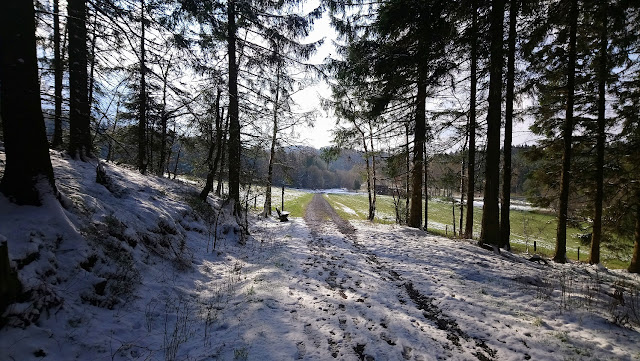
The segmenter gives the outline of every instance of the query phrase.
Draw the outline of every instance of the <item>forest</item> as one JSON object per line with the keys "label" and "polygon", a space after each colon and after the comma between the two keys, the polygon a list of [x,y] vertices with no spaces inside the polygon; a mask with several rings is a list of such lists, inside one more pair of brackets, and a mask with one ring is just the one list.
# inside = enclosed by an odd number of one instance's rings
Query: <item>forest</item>
{"label": "forest", "polygon": [[[557,222],[553,263],[567,264],[567,228],[579,225],[584,229],[583,244],[588,245],[588,265],[600,265],[602,244],[615,239],[634,245],[627,271],[640,274],[640,4],[634,0],[279,0],[32,0],[0,3],[0,206],[4,224],[0,227],[2,311],[14,301],[43,294],[50,309],[63,303],[43,287],[22,293],[18,271],[33,262],[46,262],[28,249],[58,246],[77,236],[117,239],[133,258],[118,258],[119,272],[127,268],[122,262],[138,262],[140,244],[169,261],[178,269],[194,261],[181,234],[207,234],[206,251],[233,233],[241,246],[251,240],[251,227],[273,227],[259,222],[278,211],[274,189],[287,187],[314,190],[337,188],[366,192],[368,227],[375,227],[377,197],[393,196],[397,225],[426,234],[430,199],[444,194],[453,200],[454,230],[458,211],[460,240],[469,240],[498,255],[511,249],[510,211],[516,197],[553,214]],[[195,185],[198,191],[185,197],[190,210],[178,215],[152,204],[153,236],[131,231],[134,221],[119,219],[115,204],[147,192],[147,202],[171,201],[184,190],[169,180]],[[10,239],[21,232],[9,227],[9,220],[27,221],[20,213],[33,208],[64,220],[62,228],[46,235],[31,231],[28,244]],[[333,121],[331,146],[316,150],[303,142],[300,132],[320,121]],[[470,343],[470,353],[493,359],[495,352],[480,339],[457,331],[448,318],[430,321],[450,323],[445,329]],[[97,218],[98,202],[85,199],[102,193],[83,183],[95,167],[95,181],[109,191],[113,209]],[[105,285],[112,285],[112,278],[100,274],[105,280],[91,286],[97,295],[81,297],[83,303],[112,308],[121,301],[105,297]],[[331,96],[317,98],[317,109],[305,108],[296,95],[312,87],[326,87]],[[400,284],[418,308],[432,307],[409,281]],[[109,248],[78,263],[88,273],[114,250]],[[345,239],[354,240],[354,231],[333,213],[324,214],[323,222],[331,218]],[[305,220],[312,238],[322,232],[321,221],[308,213]],[[263,203],[258,220],[249,215],[249,198]],[[330,277],[325,281],[345,299],[347,289]],[[393,269],[380,266],[387,279],[402,281]],[[206,226],[187,226],[176,219],[200,219]],[[317,212],[325,206],[316,196],[308,205]],[[364,347],[357,343],[351,350],[365,360]],[[329,47],[328,56],[318,61],[318,52]],[[474,201],[482,203],[482,212],[474,214]],[[164,344],[165,359],[176,359]],[[355,241],[352,252],[366,251]],[[134,276],[118,281],[138,284]],[[43,279],[56,272],[41,271]],[[379,336],[393,347],[396,341]],[[127,189],[139,181],[137,192]]]}
{"label": "forest", "polygon": [[[206,179],[201,195],[202,200],[224,179],[229,182],[228,197],[239,203],[241,185],[262,184],[268,189],[264,207],[270,213],[270,186],[286,183],[305,188],[353,188],[356,178],[370,194],[370,220],[375,214],[375,192],[381,182],[410,199],[409,226],[419,228],[424,224],[422,205],[429,182],[429,160],[452,151],[462,154],[457,179],[466,207],[465,236],[472,238],[474,194],[482,194],[485,209],[479,242],[502,247],[509,247],[509,204],[513,181],[513,125],[528,124],[537,141],[528,151],[530,201],[557,210],[558,223],[556,261],[564,261],[566,224],[587,219],[592,228],[591,263],[599,263],[598,249],[602,238],[613,233],[632,239],[638,232],[638,194],[635,146],[638,136],[638,6],[632,1],[413,1],[351,2],[328,0],[306,4],[300,1],[268,2],[181,1],[146,1],[70,1],[65,8],[57,1],[35,2],[33,10],[6,4],[5,15],[23,11],[34,23],[5,28],[3,134],[9,164],[2,181],[2,193],[20,203],[38,203],[38,195],[32,185],[37,174],[53,179],[44,148],[63,149],[74,157],[129,163],[145,175],[189,174]],[[323,151],[323,156],[291,162],[289,148],[295,144],[297,126],[313,123],[317,110],[303,111],[294,99],[295,93],[317,82],[327,83],[332,97],[321,100],[323,108],[335,115],[334,146]],[[342,149],[358,150],[363,158],[362,176],[328,169]],[[329,19],[338,39],[305,40],[322,16]],[[336,53],[317,65],[308,61],[324,41],[333,41]],[[12,170],[12,163],[33,165],[25,170]],[[23,59],[30,69],[16,68],[15,59]],[[290,169],[300,169],[299,162],[308,170],[300,174],[288,174]],[[26,97],[11,98],[23,93],[33,95],[28,106]],[[29,44],[14,37],[29,34]],[[13,106],[29,107],[30,116]]]}

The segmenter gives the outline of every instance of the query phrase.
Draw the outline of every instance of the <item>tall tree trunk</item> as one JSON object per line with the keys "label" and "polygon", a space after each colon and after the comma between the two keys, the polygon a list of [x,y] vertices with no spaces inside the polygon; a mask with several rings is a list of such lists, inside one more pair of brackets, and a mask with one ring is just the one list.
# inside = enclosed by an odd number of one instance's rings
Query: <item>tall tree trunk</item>
{"label": "tall tree trunk", "polygon": [[369,130],[369,137],[372,159],[372,190],[373,194],[372,201],[370,205],[369,218],[370,221],[373,221],[375,217],[377,197],[376,192],[377,181],[376,180],[376,161],[374,145],[373,136],[373,129],[372,124],[370,119],[368,120]]}
{"label": "tall tree trunk", "polygon": [[[117,102],[115,115],[113,124],[111,127],[111,134],[115,134],[119,117],[120,103],[120,97],[118,94],[118,100]],[[111,161],[111,158],[113,153],[113,149],[114,141],[113,136],[109,136],[108,147],[107,155],[105,161],[107,162]]]}
{"label": "tall tree trunk", "polygon": [[91,43],[89,59],[90,60],[89,67],[89,73],[88,98],[89,116],[91,116],[91,110],[93,102],[94,86],[95,81],[94,76],[95,70],[95,66],[97,62],[95,54],[96,50],[96,45],[97,37],[96,39],[97,17],[97,11],[95,11],[94,16],[92,33],[91,38]]}
{"label": "tall tree trunk", "polygon": [[476,124],[476,103],[477,81],[477,23],[478,11],[476,1],[473,2],[471,51],[470,88],[470,99],[469,122],[468,130],[469,144],[468,158],[467,179],[467,204],[465,230],[464,237],[468,239],[473,239],[473,232],[474,208],[473,204],[475,196],[475,176]]}
{"label": "tall tree trunk", "polygon": [[501,100],[502,96],[503,32],[504,8],[504,0],[493,0],[492,5],[490,30],[491,42],[490,68],[489,103],[487,119],[487,136],[486,167],[484,197],[484,201],[480,242],[498,246],[500,242],[499,208],[498,204],[500,176],[499,172],[500,150]]}
{"label": "tall tree trunk", "polygon": [[468,140],[468,133],[463,146],[462,153],[461,171],[460,174],[461,175],[460,186],[460,207],[459,230],[459,235],[461,239],[464,233],[463,228],[464,207],[464,203],[465,189],[464,190],[465,182],[465,177],[464,179],[466,162],[465,161],[465,153]]}
{"label": "tall tree trunk", "polygon": [[55,188],[54,176],[49,154],[48,144],[40,100],[40,87],[38,77],[38,67],[36,55],[35,16],[33,3],[29,1],[2,1],[0,5],[0,107],[3,129],[6,163],[4,175],[0,184],[0,191],[12,201],[18,204],[41,205],[41,192],[53,192]]}
{"label": "tall tree trunk", "polygon": [[235,203],[234,212],[240,216],[240,192],[239,187],[240,181],[241,147],[239,114],[238,93],[238,66],[236,60],[236,23],[235,0],[229,0],[227,4],[227,19],[228,23],[227,27],[229,84],[229,133],[228,148],[229,166],[228,170],[229,190],[229,197]]}
{"label": "tall tree trunk", "polygon": [[51,146],[54,148],[60,147],[63,143],[62,134],[62,103],[63,69],[61,54],[60,36],[59,11],[59,0],[54,0],[53,7],[54,47],[54,127],[54,132]]}
{"label": "tall tree trunk", "polygon": [[86,5],[85,0],[68,0],[69,61],[70,113],[69,119],[70,129],[69,154],[73,157],[79,157],[84,160],[84,156],[91,157],[90,116],[90,109],[88,100],[87,69],[87,51],[86,42],[87,38],[86,21]]}
{"label": "tall tree trunk", "polygon": [[370,153],[367,144],[366,134],[362,131],[361,127],[357,125],[354,120],[354,124],[358,132],[360,133],[364,150],[366,171],[367,175],[367,185],[368,203],[369,207],[368,210],[368,215],[367,220],[372,221],[375,216],[375,211],[373,207],[373,203],[374,201],[372,195],[375,191],[372,185],[371,167],[370,158]]}
{"label": "tall tree trunk", "polygon": [[[221,161],[220,171],[218,176],[218,180],[215,194],[218,196],[221,196],[223,189],[223,173],[222,168],[224,170],[226,157],[225,152],[227,149],[227,136],[229,125],[229,113],[227,115],[220,145],[221,155],[220,161]],[[224,116],[221,117],[224,118]]]}
{"label": "tall tree trunk", "polygon": [[631,273],[640,273],[640,190],[636,190],[636,214],[635,231],[634,238],[635,242],[633,254],[631,262],[628,271]]}
{"label": "tall tree trunk", "polygon": [[407,224],[409,223],[410,195],[410,178],[411,174],[410,169],[410,158],[409,135],[409,125],[407,121],[405,124],[405,142],[406,162],[405,185],[405,218],[404,223]]}
{"label": "tall tree trunk", "polygon": [[168,64],[166,69],[163,74],[162,106],[160,119],[161,125],[160,154],[160,158],[158,162],[158,168],[156,174],[163,177],[165,170],[165,166],[167,155],[167,135],[168,123],[169,115],[167,111],[167,91],[168,77],[170,65]]}
{"label": "tall tree trunk", "polygon": [[416,104],[413,160],[412,179],[412,188],[410,210],[409,221],[408,226],[420,229],[422,220],[422,199],[423,159],[424,161],[423,152],[425,141],[425,132],[426,124],[425,113],[426,91],[426,83],[423,72],[420,70],[418,84]]}
{"label": "tall tree trunk", "polygon": [[266,190],[263,215],[265,216],[271,216],[272,213],[271,208],[272,194],[271,190],[273,178],[273,169],[277,140],[278,130],[278,117],[279,105],[280,87],[281,65],[278,61],[276,72],[275,97],[273,108],[273,127],[270,150],[268,168]]}
{"label": "tall tree trunk", "polygon": [[141,10],[140,14],[141,18],[140,53],[140,81],[139,98],[138,135],[137,133],[138,148],[137,163],[138,169],[142,174],[146,173],[147,164],[146,155],[146,129],[147,125],[146,112],[147,99],[146,101],[146,82],[145,45],[145,22],[144,18],[145,10],[145,4],[144,0],[141,0]]}
{"label": "tall tree trunk", "polygon": [[505,133],[503,151],[504,151],[503,170],[503,181],[501,205],[501,219],[500,224],[501,242],[500,246],[510,250],[510,201],[512,170],[512,134],[513,114],[514,92],[515,64],[516,40],[516,26],[519,3],[519,0],[511,0],[510,9],[508,44],[507,77],[505,107]]}
{"label": "tall tree trunk", "polygon": [[[208,196],[208,195],[213,189],[213,183],[223,147],[222,142],[223,137],[221,123],[224,116],[220,111],[220,106],[221,90],[218,89],[216,97],[215,106],[216,109],[215,120],[216,138],[215,143],[212,138],[210,146],[207,162],[209,169],[206,180],[205,186],[200,195],[200,199],[204,201]],[[213,156],[214,146],[216,149],[215,157]]]}
{"label": "tall tree trunk", "polygon": [[573,120],[575,85],[576,45],[576,41],[578,10],[578,4],[577,0],[571,0],[571,6],[569,16],[569,34],[567,76],[567,91],[566,116],[562,132],[563,140],[563,152],[561,182],[561,191],[559,199],[559,203],[557,235],[554,261],[561,263],[566,263],[566,232],[568,215],[569,189],[571,175],[570,171],[571,163]]}
{"label": "tall tree trunk", "polygon": [[179,144],[178,149],[176,156],[176,162],[175,160],[173,179],[176,179],[178,170],[180,157],[182,145],[182,142],[178,141]]}
{"label": "tall tree trunk", "polygon": [[429,174],[428,169],[428,157],[427,152],[426,141],[423,147],[424,161],[423,160],[424,166],[424,230],[426,231],[428,227],[428,209],[429,211],[428,202],[429,198],[428,187],[428,178]]}
{"label": "tall tree trunk", "polygon": [[598,109],[597,132],[597,141],[596,148],[597,152],[596,165],[596,194],[594,202],[595,213],[594,218],[590,253],[589,264],[598,264],[600,261],[600,246],[602,235],[602,214],[603,200],[604,166],[605,144],[606,139],[605,126],[606,97],[607,63],[608,53],[607,49],[608,41],[608,36],[607,32],[608,22],[607,10],[608,6],[608,0],[601,0],[601,25],[599,58],[598,81]]}

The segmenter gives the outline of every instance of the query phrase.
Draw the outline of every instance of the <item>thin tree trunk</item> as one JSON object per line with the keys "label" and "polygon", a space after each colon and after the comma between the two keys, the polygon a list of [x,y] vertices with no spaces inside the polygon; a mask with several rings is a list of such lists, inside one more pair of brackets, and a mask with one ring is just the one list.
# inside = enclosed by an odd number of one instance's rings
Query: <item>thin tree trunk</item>
{"label": "thin tree trunk", "polygon": [[[112,132],[114,135],[117,128],[117,124],[119,116],[120,102],[120,97],[118,97],[118,99],[116,107],[116,111],[114,119],[114,122],[112,126]],[[113,145],[114,141],[111,135],[109,138],[108,146],[108,150],[105,162],[109,162],[111,161]]]}
{"label": "thin tree trunk", "polygon": [[145,22],[144,18],[145,10],[145,4],[144,0],[141,0],[141,13],[140,11],[141,18],[140,53],[140,78],[139,101],[139,107],[138,140],[138,149],[137,162],[138,169],[142,174],[146,173],[147,164],[146,155],[147,150],[146,147],[146,129],[147,125],[146,114],[146,82],[145,45]]}
{"label": "thin tree trunk", "polygon": [[575,85],[576,47],[576,41],[578,10],[578,5],[577,0],[572,0],[569,18],[570,23],[569,27],[569,37],[568,60],[566,116],[562,132],[563,140],[563,152],[561,182],[561,192],[559,198],[559,204],[557,234],[555,253],[553,258],[555,262],[566,263],[566,232],[568,215],[569,189],[571,175],[570,171],[571,163],[573,120]]}
{"label": "thin tree trunk", "polygon": [[221,148],[221,162],[220,171],[218,177],[218,181],[215,194],[218,196],[221,196],[223,189],[223,184],[222,180],[223,176],[223,170],[225,166],[225,160],[226,158],[225,151],[227,148],[227,136],[229,125],[229,115],[228,113],[222,137],[222,141],[220,146]]}
{"label": "thin tree trunk", "polygon": [[240,216],[240,192],[239,188],[240,180],[241,147],[239,114],[238,93],[238,67],[236,61],[236,25],[235,0],[229,0],[227,4],[227,19],[228,23],[227,27],[229,83],[229,134],[228,147],[229,167],[228,171],[229,189],[229,198],[233,200],[234,204],[234,212]]}
{"label": "thin tree trunk", "polygon": [[475,196],[475,156],[476,144],[475,140],[476,134],[476,101],[477,79],[477,6],[475,0],[473,4],[472,25],[471,56],[470,102],[468,134],[469,140],[468,162],[467,175],[467,204],[465,230],[464,238],[473,239],[473,232],[474,208],[473,204]]}
{"label": "thin tree trunk", "polygon": [[409,221],[408,226],[420,229],[422,221],[422,211],[423,159],[424,161],[423,152],[425,141],[425,132],[426,124],[425,113],[426,91],[426,82],[421,71],[419,77],[416,103],[414,145],[414,151],[412,175],[412,188]]}
{"label": "thin tree trunk", "polygon": [[519,3],[519,0],[511,0],[510,9],[508,44],[507,77],[507,84],[505,104],[505,133],[503,151],[504,151],[503,170],[503,183],[501,205],[501,219],[500,224],[501,242],[500,246],[510,250],[510,201],[512,170],[512,134],[513,112],[514,92],[516,37],[516,26]]}
{"label": "thin tree trunk", "polygon": [[167,80],[166,76],[167,74],[166,72],[163,81],[163,90],[162,105],[160,117],[161,134],[160,145],[160,156],[158,162],[158,169],[156,170],[156,174],[162,177],[164,174],[164,164],[166,161],[166,156],[167,130],[168,124],[167,103],[166,99],[167,93],[166,89],[167,87]]}
{"label": "thin tree trunk", "polygon": [[54,132],[51,146],[54,148],[60,147],[63,143],[62,134],[62,103],[63,69],[61,55],[59,15],[59,0],[54,0],[53,7],[54,47],[54,118]]}
{"label": "thin tree trunk", "polygon": [[631,273],[640,273],[640,190],[636,190],[636,214],[635,231],[634,238],[635,242],[633,254],[631,262],[628,271]]}
{"label": "thin tree trunk", "polygon": [[424,230],[426,231],[428,227],[428,208],[429,210],[428,203],[429,198],[428,187],[428,174],[429,176],[428,167],[428,158],[426,146],[426,141],[423,147],[424,161]]}
{"label": "thin tree trunk", "polygon": [[598,79],[598,101],[597,142],[596,147],[597,151],[596,168],[596,194],[594,202],[595,215],[593,225],[589,264],[598,264],[600,261],[600,246],[602,235],[602,214],[603,200],[605,143],[606,139],[605,126],[606,95],[607,63],[607,52],[608,36],[607,32],[608,22],[607,10],[608,6],[608,0],[601,0],[601,15],[602,19],[600,41]]}
{"label": "thin tree trunk", "polygon": [[372,160],[372,181],[373,195],[372,202],[370,206],[370,218],[369,220],[373,221],[375,217],[376,207],[377,196],[376,195],[376,187],[377,183],[376,178],[376,162],[374,146],[373,135],[373,129],[372,125],[371,120],[368,121],[369,129],[369,138],[371,150]]}
{"label": "thin tree trunk", "polygon": [[463,146],[462,152],[461,173],[460,172],[461,177],[460,186],[460,207],[459,230],[459,235],[461,239],[463,236],[463,228],[464,206],[464,197],[465,193],[464,191],[465,181],[464,177],[465,173],[465,166],[466,164],[465,159],[465,155],[466,147],[468,140],[468,133]]}
{"label": "thin tree trunk", "polygon": [[273,178],[273,169],[278,131],[278,117],[279,105],[280,87],[281,65],[279,62],[276,71],[276,90],[273,108],[273,128],[270,148],[268,169],[265,199],[263,212],[264,216],[271,216],[272,212],[271,210],[272,194],[271,190]]}
{"label": "thin tree trunk", "polygon": [[95,51],[96,49],[96,41],[97,41],[96,37],[97,17],[97,10],[94,14],[93,26],[91,39],[90,62],[89,66],[90,68],[89,74],[88,97],[89,117],[91,114],[91,110],[93,102],[94,84],[95,81],[94,76],[96,61]]}
{"label": "thin tree trunk", "polygon": [[453,235],[455,239],[456,233],[456,224],[455,205],[455,199],[452,197],[451,196],[452,202],[452,217]]}
{"label": "thin tree trunk", "polygon": [[[225,115],[221,115],[220,110],[220,104],[221,90],[218,88],[215,105],[216,109],[215,121],[216,133],[216,141],[211,140],[211,143],[207,161],[209,168],[204,189],[200,194],[200,199],[205,200],[213,188],[213,183],[218,164],[223,146],[222,145],[222,139],[221,118]],[[216,148],[215,158],[213,156],[213,152],[215,146]]]}
{"label": "thin tree trunk", "polygon": [[369,205],[368,212],[368,220],[374,220],[374,211],[372,207],[373,202],[372,193],[372,187],[371,166],[369,156],[370,158],[365,134],[359,126],[354,122],[356,128],[361,135],[362,139],[365,156],[365,161],[367,177],[367,182],[368,204]]}
{"label": "thin tree trunk", "polygon": [[502,84],[502,58],[504,7],[504,0],[493,0],[492,5],[490,30],[491,42],[490,71],[489,98],[489,105],[487,119],[487,140],[484,200],[480,243],[496,245],[500,244],[499,208],[498,204],[500,179],[499,175],[500,147],[501,106]]}
{"label": "thin tree trunk", "polygon": [[86,39],[87,39],[86,20],[86,7],[85,0],[68,0],[68,7],[69,51],[69,60],[70,114],[69,119],[70,129],[69,154],[74,158],[79,157],[84,160],[87,157],[91,157],[90,116],[90,109],[88,101],[87,56]]}
{"label": "thin tree trunk", "polygon": [[410,174],[411,176],[410,167],[410,158],[409,135],[409,126],[408,121],[405,125],[405,151],[407,155],[406,158],[406,163],[405,184],[406,188],[405,201],[405,224],[409,223],[410,196]]}
{"label": "thin tree trunk", "polygon": [[175,180],[177,176],[177,174],[179,163],[180,156],[181,152],[182,144],[180,141],[179,144],[178,150],[176,155],[176,159],[174,167],[173,178]]}
{"label": "thin tree trunk", "polygon": [[38,67],[36,54],[35,17],[33,3],[29,1],[1,1],[0,6],[0,85],[0,116],[2,121],[6,162],[5,171],[0,186],[0,191],[12,201],[18,204],[40,205],[43,192],[55,192],[55,182],[49,154],[48,144],[40,100],[40,86],[38,78]]}

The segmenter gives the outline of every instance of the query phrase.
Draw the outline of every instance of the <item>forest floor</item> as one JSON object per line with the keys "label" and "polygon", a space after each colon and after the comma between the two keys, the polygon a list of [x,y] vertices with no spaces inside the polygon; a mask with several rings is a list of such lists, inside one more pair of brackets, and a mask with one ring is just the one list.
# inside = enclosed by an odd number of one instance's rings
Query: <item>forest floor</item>
{"label": "forest floor", "polygon": [[40,207],[18,207],[0,196],[0,238],[8,239],[10,256],[30,296],[11,306],[4,316],[7,323],[0,331],[0,360],[469,360],[640,360],[640,276],[581,263],[560,264],[528,261],[526,255],[491,253],[470,241],[451,240],[406,227],[342,219],[321,195],[314,195],[303,218],[294,217],[288,222],[249,216],[250,237],[239,238],[239,227],[222,200],[209,198],[215,212],[203,210],[192,185],[149,176],[113,164],[104,165],[112,181],[107,187],[95,184],[95,164],[71,160],[63,154],[51,152],[63,207],[55,199]]}

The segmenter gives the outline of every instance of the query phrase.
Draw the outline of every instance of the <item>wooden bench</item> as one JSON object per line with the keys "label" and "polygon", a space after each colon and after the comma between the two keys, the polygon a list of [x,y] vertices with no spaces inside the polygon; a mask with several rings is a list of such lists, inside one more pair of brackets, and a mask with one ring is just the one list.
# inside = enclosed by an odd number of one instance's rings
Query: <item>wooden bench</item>
{"label": "wooden bench", "polygon": [[282,222],[286,222],[288,221],[288,217],[290,214],[290,212],[282,211],[280,211],[276,206],[276,211],[278,215],[279,220]]}

